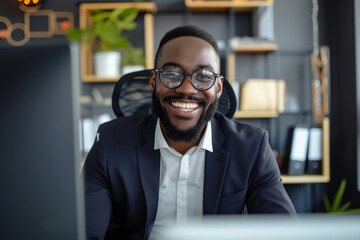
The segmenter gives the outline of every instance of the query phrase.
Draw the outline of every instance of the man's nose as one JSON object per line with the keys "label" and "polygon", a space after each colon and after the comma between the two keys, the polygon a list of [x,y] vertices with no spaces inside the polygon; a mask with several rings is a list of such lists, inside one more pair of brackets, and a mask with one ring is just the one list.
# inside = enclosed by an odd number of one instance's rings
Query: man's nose
{"label": "man's nose", "polygon": [[192,95],[198,93],[198,90],[192,85],[191,80],[191,75],[185,75],[184,81],[183,82],[180,86],[175,89],[177,93],[179,93],[187,95]]}

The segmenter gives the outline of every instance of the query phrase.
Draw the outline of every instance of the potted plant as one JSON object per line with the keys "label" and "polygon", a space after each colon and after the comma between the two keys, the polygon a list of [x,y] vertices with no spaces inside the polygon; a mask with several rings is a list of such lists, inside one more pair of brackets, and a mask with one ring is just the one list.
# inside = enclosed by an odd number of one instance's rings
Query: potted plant
{"label": "potted plant", "polygon": [[94,26],[84,29],[75,28],[69,31],[67,35],[70,40],[88,43],[91,47],[94,54],[94,71],[95,75],[105,77],[115,77],[120,74],[121,64],[121,51],[119,50],[129,48],[131,45],[125,36],[121,36],[124,30],[130,31],[136,28],[136,24],[135,20],[138,14],[138,8],[118,8],[113,10],[98,10],[94,11],[91,17]]}
{"label": "potted plant", "polygon": [[122,74],[126,74],[131,72],[143,70],[145,69],[145,61],[144,52],[143,48],[130,46],[125,50],[123,54],[122,65]]}
{"label": "potted plant", "polygon": [[342,179],[340,186],[336,193],[332,205],[330,202],[326,194],[323,198],[326,210],[327,213],[332,214],[358,214],[360,213],[360,209],[359,208],[355,209],[349,209],[350,205],[351,207],[351,202],[349,201],[342,205],[341,204],[346,185],[346,179]]}

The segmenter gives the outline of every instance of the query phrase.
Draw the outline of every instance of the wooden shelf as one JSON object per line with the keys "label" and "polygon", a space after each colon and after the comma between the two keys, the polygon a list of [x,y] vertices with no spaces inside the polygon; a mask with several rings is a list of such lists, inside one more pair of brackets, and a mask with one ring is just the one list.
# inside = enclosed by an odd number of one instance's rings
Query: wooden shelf
{"label": "wooden shelf", "polygon": [[319,175],[308,175],[307,174],[303,175],[296,176],[290,175],[281,175],[282,181],[285,184],[293,184],[310,183],[326,183],[330,181],[330,177],[329,176]]}
{"label": "wooden shelf", "polygon": [[116,82],[120,79],[121,75],[120,75],[117,77],[113,78],[99,77],[95,75],[83,75],[82,77],[82,81],[88,83],[94,83],[98,82],[96,83],[107,82]]}
{"label": "wooden shelf", "polygon": [[273,4],[273,0],[228,0],[216,1],[196,0],[185,0],[185,4],[190,10],[195,11],[225,11],[231,8],[235,10],[236,11],[252,11],[252,10],[261,6],[268,6]]}
{"label": "wooden shelf", "polygon": [[238,111],[234,113],[234,118],[273,118],[278,117],[279,113],[276,111]]}
{"label": "wooden shelf", "polygon": [[[153,68],[154,52],[154,17],[153,15],[157,10],[156,4],[152,2],[111,2],[109,3],[81,3],[79,7],[79,26],[83,29],[92,26],[91,16],[92,12],[99,9],[106,10],[110,10],[118,8],[129,8],[133,7],[137,8],[140,12],[144,13],[144,45],[146,68],[151,69]],[[81,43],[81,77],[83,82],[115,82],[120,78],[100,78],[93,75],[94,73],[93,52],[90,45],[86,43]]]}
{"label": "wooden shelf", "polygon": [[140,12],[144,12],[155,13],[157,10],[155,3],[151,2],[110,2],[106,3],[82,3],[79,8],[85,11],[93,11],[98,9],[109,10],[115,9],[118,8],[129,8],[136,7]]}
{"label": "wooden shelf", "polygon": [[232,47],[232,51],[233,51],[236,53],[252,53],[250,54],[265,53],[275,51],[278,49],[278,45],[276,44],[242,44],[244,45],[240,45]]}

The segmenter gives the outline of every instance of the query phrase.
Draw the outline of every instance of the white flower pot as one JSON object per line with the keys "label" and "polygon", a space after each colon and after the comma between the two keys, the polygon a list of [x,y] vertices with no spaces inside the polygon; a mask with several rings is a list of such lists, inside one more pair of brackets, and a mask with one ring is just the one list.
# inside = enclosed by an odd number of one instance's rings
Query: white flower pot
{"label": "white flower pot", "polygon": [[99,77],[118,77],[121,73],[121,53],[117,51],[102,51],[100,52],[96,52],[94,55],[94,74]]}
{"label": "white flower pot", "polygon": [[145,66],[141,65],[124,65],[122,68],[122,73],[123,75],[131,72],[140,71],[145,69]]}

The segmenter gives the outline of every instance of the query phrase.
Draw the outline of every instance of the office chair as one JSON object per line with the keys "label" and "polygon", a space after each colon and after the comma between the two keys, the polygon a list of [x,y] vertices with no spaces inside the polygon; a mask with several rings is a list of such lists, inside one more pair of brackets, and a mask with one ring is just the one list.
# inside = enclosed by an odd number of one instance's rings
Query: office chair
{"label": "office chair", "polygon": [[[112,96],[112,107],[114,112],[117,117],[129,116],[135,113],[142,112],[150,112],[152,103],[152,94],[150,90],[149,83],[150,76],[151,70],[144,70],[140,71],[129,73],[122,76],[115,85]],[[237,103],[235,95],[232,87],[228,81],[224,79],[223,87],[223,91],[221,96],[219,100],[219,104],[217,110],[222,113],[228,118],[232,118],[237,108]]]}

